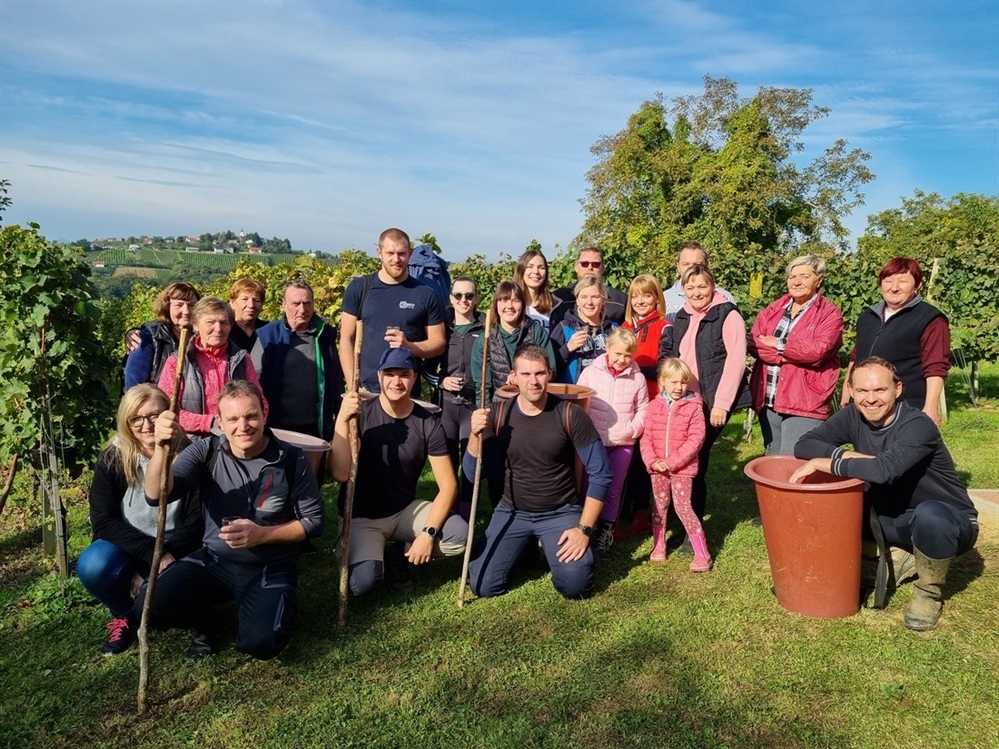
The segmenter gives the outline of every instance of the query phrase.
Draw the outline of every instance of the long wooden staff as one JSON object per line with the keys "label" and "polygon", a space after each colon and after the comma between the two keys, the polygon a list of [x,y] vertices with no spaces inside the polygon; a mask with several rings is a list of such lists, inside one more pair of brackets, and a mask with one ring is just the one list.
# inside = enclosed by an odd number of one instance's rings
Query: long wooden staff
{"label": "long wooden staff", "polygon": [[[168,444],[160,478],[159,504],[156,537],[138,634],[140,661],[140,669],[137,702],[138,714],[144,714],[148,708],[147,689],[149,675],[148,624],[162,557],[168,506],[167,490],[172,446],[172,442]],[[177,356],[177,365],[170,400],[170,410],[176,414],[182,381],[190,331],[183,327],[180,332]]]}
{"label": "long wooden staff", "polygon": [[[358,429],[358,417],[354,417],[348,424],[351,461],[344,505],[341,540],[339,574],[339,602],[338,625],[345,628],[349,591],[349,557],[352,520],[358,468],[360,444]],[[363,322],[358,320],[356,324],[353,358],[353,369],[350,387],[350,392],[355,394],[359,393],[361,354],[363,338]]]}
{"label": "long wooden staff", "polygon": [[[484,439],[480,438],[479,447],[479,455],[477,459],[473,483],[473,490],[469,515],[467,538],[457,603],[458,608],[462,608],[465,601],[465,589],[468,578],[478,500],[480,491],[484,446]],[[480,376],[481,390],[479,407],[485,410],[488,387],[486,378],[489,373],[488,367],[490,338],[492,322],[492,310],[491,305],[486,316],[483,344],[483,356]]]}

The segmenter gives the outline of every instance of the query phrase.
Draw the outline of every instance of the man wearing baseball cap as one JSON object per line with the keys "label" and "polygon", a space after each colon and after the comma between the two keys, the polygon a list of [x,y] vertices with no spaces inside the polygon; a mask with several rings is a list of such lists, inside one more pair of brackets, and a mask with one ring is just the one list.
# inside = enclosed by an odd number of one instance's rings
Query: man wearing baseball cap
{"label": "man wearing baseball cap", "polygon": [[[414,565],[427,563],[434,557],[460,555],[464,550],[468,530],[467,523],[458,516],[450,514],[457,492],[457,483],[451,464],[444,432],[439,417],[414,401],[411,395],[417,375],[417,362],[412,352],[405,348],[389,348],[383,352],[377,368],[380,391],[377,397],[364,401],[355,393],[346,394],[336,421],[330,460],[333,477],[342,483],[348,479],[350,465],[349,420],[359,418],[360,449],[349,555],[349,585],[353,595],[362,595],[377,586],[385,578],[386,544],[400,541],[404,546],[404,561]],[[439,490],[432,501],[416,498],[417,484],[428,457]]]}

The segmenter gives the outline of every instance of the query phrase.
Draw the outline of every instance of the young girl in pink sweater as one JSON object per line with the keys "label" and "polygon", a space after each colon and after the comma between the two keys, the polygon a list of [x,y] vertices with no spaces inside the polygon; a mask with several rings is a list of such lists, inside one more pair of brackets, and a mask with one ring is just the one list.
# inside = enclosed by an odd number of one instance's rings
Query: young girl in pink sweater
{"label": "young girl in pink sweater", "polygon": [[689,568],[693,573],[711,570],[712,563],[702,526],[691,506],[692,483],[698,469],[698,453],[705,440],[706,429],[704,411],[701,398],[687,389],[693,373],[679,358],[666,358],[660,363],[658,371],[659,395],[650,402],[646,415],[645,430],[641,440],[641,455],[651,476],[654,499],[652,518],[653,547],[650,558],[654,563],[666,560],[665,523],[671,498],[675,501],[675,509],[694,548],[694,559]]}
{"label": "young girl in pink sweater", "polygon": [[600,518],[600,533],[596,540],[596,548],[605,552],[613,541],[612,526],[618,515],[621,495],[635,445],[643,431],[645,414],[649,401],[646,379],[633,359],[638,343],[634,332],[618,326],[607,336],[606,353],[600,356],[580,374],[577,384],[591,388],[596,392],[589,402],[588,413],[606,449],[613,475],[613,481],[607,493]]}

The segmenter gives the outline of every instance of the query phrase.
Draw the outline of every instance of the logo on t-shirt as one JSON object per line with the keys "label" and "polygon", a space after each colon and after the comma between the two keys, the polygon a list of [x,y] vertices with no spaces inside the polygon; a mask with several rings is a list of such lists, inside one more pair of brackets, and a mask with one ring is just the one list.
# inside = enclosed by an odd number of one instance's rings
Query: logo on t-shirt
{"label": "logo on t-shirt", "polygon": [[415,309],[416,307],[415,303],[409,302],[403,300],[399,302],[399,309]]}

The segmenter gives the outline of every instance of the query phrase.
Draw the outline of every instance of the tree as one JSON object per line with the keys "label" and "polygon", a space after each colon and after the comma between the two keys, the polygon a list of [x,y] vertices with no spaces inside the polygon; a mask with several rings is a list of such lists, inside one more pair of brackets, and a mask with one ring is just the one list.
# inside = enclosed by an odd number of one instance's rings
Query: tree
{"label": "tree", "polygon": [[662,94],[642,105],[618,134],[601,138],[591,150],[599,159],[586,176],[590,185],[582,202],[586,220],[574,246],[596,245],[604,251],[608,266],[671,276],[674,253],[683,242],[695,240],[710,248],[720,282],[744,299],[749,297],[750,278],[763,274],[771,287],[781,280],[785,254],[802,246],[831,256],[837,247],[844,248],[847,232],[840,219],[864,201],[859,188],[874,177],[865,164],[870,155],[839,140],[804,167],[799,166],[796,155],[803,150],[802,133],[810,123],[828,114],[829,109],[813,105],[811,90],[762,87],[751,99],[741,99],[734,81],[706,76],[703,95],[674,98],[669,108]]}
{"label": "tree", "polygon": [[[33,465],[43,473],[42,489],[51,502],[58,493],[55,467],[57,446],[72,468],[91,461],[110,424],[109,413],[113,399],[108,389],[113,381],[110,360],[102,348],[98,335],[101,313],[96,290],[90,280],[90,269],[78,248],[51,243],[40,235],[37,223],[24,228],[16,225],[0,227],[0,464],[8,467],[8,485],[19,464]],[[0,183],[0,194],[6,198],[7,182]],[[61,520],[46,516],[58,528]],[[60,559],[65,559],[64,542]],[[7,496],[0,496],[0,508]]]}

